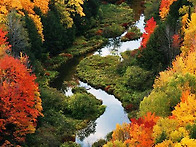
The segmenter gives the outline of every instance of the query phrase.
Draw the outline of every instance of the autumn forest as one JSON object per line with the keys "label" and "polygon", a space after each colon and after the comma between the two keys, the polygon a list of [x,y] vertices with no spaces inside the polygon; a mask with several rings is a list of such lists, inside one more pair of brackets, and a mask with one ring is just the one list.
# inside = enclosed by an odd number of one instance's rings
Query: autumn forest
{"label": "autumn forest", "polygon": [[186,147],[196,147],[196,0],[191,0],[0,0],[0,146],[5,147]]}

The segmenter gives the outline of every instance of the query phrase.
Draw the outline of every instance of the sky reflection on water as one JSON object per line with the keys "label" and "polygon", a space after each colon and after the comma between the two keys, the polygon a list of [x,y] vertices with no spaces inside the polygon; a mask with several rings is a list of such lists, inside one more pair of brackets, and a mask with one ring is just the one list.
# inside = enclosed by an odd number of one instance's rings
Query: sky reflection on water
{"label": "sky reflection on water", "polygon": [[[80,82],[80,86],[85,87],[89,93],[93,94],[97,99],[101,99],[103,101],[103,105],[107,106],[105,111],[96,121],[92,122],[90,122],[88,127],[83,129],[79,131],[77,136],[76,137],[76,143],[80,144],[83,147],[91,147],[92,144],[98,140],[102,138],[102,140],[105,136],[116,128],[116,124],[130,123],[130,121],[128,118],[127,114],[122,106],[121,102],[112,95],[108,94],[104,91],[100,89],[95,89],[90,86],[86,83]],[[103,48],[98,50],[93,54],[100,54],[101,56],[114,55],[119,55],[120,57],[120,53],[125,51],[128,50],[133,50],[139,48],[142,38],[136,40],[124,42],[121,42],[120,37],[116,37],[118,38],[110,38],[109,40],[109,44]],[[135,25],[140,29],[143,34],[144,30],[144,15],[142,15],[141,14],[139,22],[138,20]],[[126,32],[121,35],[122,36],[126,34]]]}
{"label": "sky reflection on water", "polygon": [[[140,44],[142,40],[142,38],[139,38],[141,39],[131,41],[123,42],[120,41],[120,37],[116,37],[118,38],[110,38],[109,40],[109,44],[95,52],[94,55],[98,54],[102,56],[113,55],[119,55],[120,57],[120,53],[125,51],[130,50],[138,49],[140,46]],[[136,22],[135,26],[137,26],[143,34],[144,31],[145,33],[144,26],[144,19],[145,19],[144,15],[141,15],[139,20]],[[127,33],[126,32],[121,35],[122,36],[123,36]]]}
{"label": "sky reflection on water", "polygon": [[[81,133],[86,133],[86,131],[84,131],[86,128],[78,132],[79,134],[76,138],[76,142],[82,145],[82,147],[87,147],[91,146],[94,142],[102,138],[103,138],[110,132],[116,128],[116,124],[121,124],[125,122],[130,124],[130,120],[128,118],[127,114],[121,104],[121,102],[112,95],[107,94],[106,92],[100,89],[95,89],[88,85],[88,84],[81,82],[80,81],[80,86],[84,87],[89,90],[87,90],[87,91],[103,101],[103,105],[105,105],[107,106],[105,111],[103,115],[102,115],[94,122],[95,126],[95,132],[90,132],[89,136],[84,139],[79,137],[84,135],[81,135]],[[92,121],[90,124],[91,127],[92,123]]]}

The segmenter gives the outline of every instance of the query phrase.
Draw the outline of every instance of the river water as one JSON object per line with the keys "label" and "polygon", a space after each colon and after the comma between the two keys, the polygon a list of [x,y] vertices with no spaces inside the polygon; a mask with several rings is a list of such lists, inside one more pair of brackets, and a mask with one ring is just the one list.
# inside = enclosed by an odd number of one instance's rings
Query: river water
{"label": "river water", "polygon": [[[88,92],[92,94],[98,99],[102,100],[103,104],[107,107],[106,108],[105,112],[98,118],[94,121],[91,121],[86,128],[82,129],[77,132],[75,142],[79,144],[83,147],[91,147],[94,142],[100,139],[104,139],[106,135],[112,131],[116,128],[116,124],[129,123],[131,122],[128,118],[127,114],[122,106],[121,102],[112,95],[111,95],[100,89],[96,89],[87,84],[80,81],[77,76],[76,71],[77,66],[81,60],[86,57],[81,57],[79,58],[75,58],[70,61],[65,65],[63,65],[59,76],[52,85],[54,87],[64,92],[66,96],[70,96],[73,94],[71,90],[73,89],[68,85],[64,86],[63,81],[64,81],[68,82],[73,81],[79,85],[76,86],[84,87],[86,88]],[[127,50],[131,50],[139,48],[142,38],[133,41],[121,42],[120,38],[126,34],[126,32],[124,32],[121,36],[114,38],[110,38],[109,40],[109,44],[102,48],[96,51],[94,54],[99,54],[100,56],[115,55],[119,55],[120,57],[120,53],[125,51]],[[142,14],[139,19],[135,24],[141,31],[142,32],[144,32],[144,17]],[[85,55],[88,56],[92,55],[92,53],[89,55]]]}
{"label": "river water", "polygon": [[[92,87],[86,83],[79,81],[79,86],[81,87],[85,87],[89,93],[93,94],[96,98],[101,100],[103,101],[103,105],[107,105],[105,112],[98,118],[94,121],[91,121],[87,127],[83,129],[78,131],[76,135],[76,143],[80,144],[83,147],[89,147],[96,141],[100,139],[104,139],[106,135],[116,128],[116,124],[130,123],[130,121],[128,118],[127,114],[122,106],[121,102],[112,95],[111,95],[100,89],[96,89]],[[120,37],[125,35],[127,33],[125,32],[120,36],[116,38],[111,38],[108,45],[100,49],[93,54],[98,54],[102,56],[113,55],[119,55],[120,57],[120,53],[125,51],[127,50],[131,50],[139,48],[142,38],[132,41],[122,42],[120,41]],[[140,32],[144,32],[144,17],[145,16],[141,15],[139,21],[137,21],[135,25],[142,31]],[[66,95],[71,95],[71,89],[67,89]]]}

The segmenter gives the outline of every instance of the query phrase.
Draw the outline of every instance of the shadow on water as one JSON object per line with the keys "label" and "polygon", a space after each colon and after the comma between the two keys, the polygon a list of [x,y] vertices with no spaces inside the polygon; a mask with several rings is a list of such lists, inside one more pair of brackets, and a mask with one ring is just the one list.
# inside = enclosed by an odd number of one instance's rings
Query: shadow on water
{"label": "shadow on water", "polygon": [[91,134],[94,134],[96,130],[96,122],[94,121],[90,121],[87,127],[78,131],[77,136],[79,139],[80,140],[82,141],[86,138]]}
{"label": "shadow on water", "polygon": [[63,84],[64,81],[68,81],[75,80],[77,83],[78,79],[78,77],[77,79],[75,72],[76,74],[76,70],[77,66],[79,63],[84,57],[80,57],[78,58],[74,58],[70,60],[66,63],[62,64],[60,68],[58,69],[59,73],[58,77],[50,83],[50,86],[58,89],[59,90],[63,91],[65,90]]}

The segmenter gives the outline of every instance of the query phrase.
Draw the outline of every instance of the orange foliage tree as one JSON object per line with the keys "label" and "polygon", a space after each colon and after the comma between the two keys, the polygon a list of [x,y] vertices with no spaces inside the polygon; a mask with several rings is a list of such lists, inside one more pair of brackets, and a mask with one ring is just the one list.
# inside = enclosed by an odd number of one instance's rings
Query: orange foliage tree
{"label": "orange foliage tree", "polygon": [[134,146],[141,147],[148,147],[153,146],[154,142],[152,134],[153,132],[153,127],[156,123],[158,121],[159,117],[157,117],[153,114],[150,111],[147,115],[136,120],[137,119],[131,119],[130,134],[130,139],[126,140],[125,143],[131,147],[136,147]]}
{"label": "orange foliage tree", "polygon": [[104,147],[110,146],[110,145],[112,142],[114,146],[115,141],[121,141],[123,144],[123,146],[136,147],[149,147],[153,146],[154,142],[153,133],[153,127],[156,123],[158,121],[159,117],[157,117],[153,114],[149,112],[147,115],[138,119],[131,119],[131,124],[124,124],[121,126],[117,125],[116,131],[115,129],[113,132],[112,137],[112,141],[111,141],[106,145]]}
{"label": "orange foliage tree", "polygon": [[4,54],[4,57],[0,58],[0,141],[0,145],[3,145],[1,143],[12,142],[19,143],[24,141],[26,134],[35,132],[36,122],[37,117],[42,115],[42,109],[40,95],[38,90],[38,86],[35,82],[36,76],[30,74],[31,70],[26,68],[26,66],[22,64],[20,60],[10,56]]}
{"label": "orange foliage tree", "polygon": [[178,0],[163,0],[161,1],[160,10],[159,8],[160,12],[159,13],[162,20],[163,18],[163,21],[168,14],[170,9],[170,7],[173,3],[174,2]]}
{"label": "orange foliage tree", "polygon": [[142,38],[143,38],[141,43],[141,47],[144,48],[146,48],[147,43],[151,35],[154,31],[156,27],[156,22],[153,17],[146,22],[145,33],[143,33]]}

